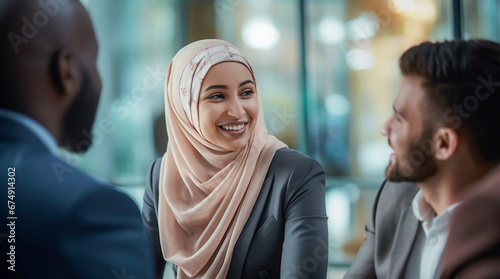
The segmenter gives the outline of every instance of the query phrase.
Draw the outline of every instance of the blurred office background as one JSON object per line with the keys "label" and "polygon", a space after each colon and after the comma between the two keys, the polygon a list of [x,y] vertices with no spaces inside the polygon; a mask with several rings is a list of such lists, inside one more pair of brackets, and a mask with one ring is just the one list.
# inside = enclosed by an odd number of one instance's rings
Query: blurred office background
{"label": "blurred office background", "polygon": [[89,10],[95,26],[99,43],[99,67],[103,82],[103,90],[97,119],[93,129],[95,145],[84,157],[66,154],[67,159],[98,177],[118,185],[135,197],[140,206],[148,168],[155,158],[160,157],[165,151],[167,137],[165,128],[163,95],[165,76],[169,61],[182,46],[199,39],[218,38],[232,42],[247,55],[254,68],[262,97],[268,131],[289,145],[315,158],[323,164],[327,173],[327,200],[330,240],[330,278],[341,278],[364,238],[364,228],[377,189],[381,182],[391,151],[378,130],[388,116],[401,79],[398,67],[398,58],[408,47],[426,40],[440,40],[458,38],[485,38],[498,41],[500,37],[500,1],[494,0],[207,0],[81,0]]}

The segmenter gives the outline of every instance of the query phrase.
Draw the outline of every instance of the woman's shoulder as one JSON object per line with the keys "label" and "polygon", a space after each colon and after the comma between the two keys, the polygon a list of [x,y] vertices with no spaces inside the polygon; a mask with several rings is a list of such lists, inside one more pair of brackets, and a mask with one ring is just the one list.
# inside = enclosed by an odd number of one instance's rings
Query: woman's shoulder
{"label": "woman's shoulder", "polygon": [[161,167],[162,157],[155,159],[151,165],[148,172],[145,189],[145,193],[144,194],[145,200],[147,199],[151,200],[151,204],[156,203],[157,199],[158,201],[159,191],[159,180]]}
{"label": "woman's shoulder", "polygon": [[299,194],[306,192],[310,194],[315,193],[322,195],[324,200],[325,176],[325,172],[321,164],[314,159],[298,151],[286,148],[287,149],[281,149],[276,152],[267,174],[265,183],[266,185],[266,181],[272,183],[273,192],[280,193],[284,193],[285,204],[287,204],[295,199]]}
{"label": "woman's shoulder", "polygon": [[276,162],[294,164],[304,163],[313,164],[319,164],[316,160],[312,158],[307,155],[300,152],[296,150],[288,148],[283,148],[278,150],[277,150],[273,159],[273,163]]}
{"label": "woman's shoulder", "polygon": [[159,172],[160,170],[163,157],[158,157],[160,158],[156,158],[152,163],[150,167],[150,172],[152,172],[154,174],[159,175]]}
{"label": "woman's shoulder", "polygon": [[319,162],[305,154],[293,149],[288,148],[284,148],[276,151],[276,152],[269,168],[269,172],[292,172],[296,174],[302,174],[314,172],[324,172],[323,168]]}

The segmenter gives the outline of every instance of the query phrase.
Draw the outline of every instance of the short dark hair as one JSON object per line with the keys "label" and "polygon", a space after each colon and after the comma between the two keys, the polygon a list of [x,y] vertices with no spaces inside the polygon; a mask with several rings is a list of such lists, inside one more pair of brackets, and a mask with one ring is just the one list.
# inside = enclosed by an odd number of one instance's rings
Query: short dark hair
{"label": "short dark hair", "polygon": [[399,64],[403,76],[415,75],[424,79],[423,85],[431,104],[430,112],[433,123],[453,128],[467,139],[469,143],[469,149],[476,159],[488,163],[500,161],[500,44],[491,41],[479,39],[471,40],[458,40],[438,42],[425,42],[410,48],[400,57]]}

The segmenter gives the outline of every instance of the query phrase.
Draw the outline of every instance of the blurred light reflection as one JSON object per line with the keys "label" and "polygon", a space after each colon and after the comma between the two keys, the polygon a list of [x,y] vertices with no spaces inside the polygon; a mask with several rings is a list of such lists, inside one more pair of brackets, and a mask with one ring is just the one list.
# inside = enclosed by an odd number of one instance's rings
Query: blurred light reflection
{"label": "blurred light reflection", "polygon": [[242,36],[244,43],[248,46],[252,48],[263,50],[267,50],[273,48],[278,42],[280,38],[279,31],[271,20],[263,18],[255,18],[251,19],[245,23],[242,29]]}
{"label": "blurred light reflection", "polygon": [[329,45],[333,45],[339,43],[343,41],[345,37],[345,31],[344,24],[337,18],[329,16],[324,16],[321,20],[318,25],[314,26],[312,33],[313,37],[318,41],[324,44]]}

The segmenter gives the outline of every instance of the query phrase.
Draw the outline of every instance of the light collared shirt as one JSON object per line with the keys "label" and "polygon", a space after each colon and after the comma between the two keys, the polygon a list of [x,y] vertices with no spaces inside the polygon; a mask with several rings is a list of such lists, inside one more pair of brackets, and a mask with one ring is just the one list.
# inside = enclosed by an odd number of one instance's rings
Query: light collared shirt
{"label": "light collared shirt", "polygon": [[434,210],[425,200],[421,191],[418,191],[413,200],[412,205],[412,209],[415,217],[421,224],[423,233],[418,233],[406,267],[405,278],[412,278],[426,279],[435,278],[439,263],[440,263],[442,253],[448,237],[452,211],[460,204],[455,203],[446,208],[442,213],[437,216]]}
{"label": "light collared shirt", "polygon": [[6,118],[13,121],[19,123],[24,126],[34,134],[48,149],[54,156],[58,156],[58,146],[57,142],[52,134],[43,126],[39,123],[33,119],[23,114],[11,110],[1,109],[0,107],[0,117]]}

